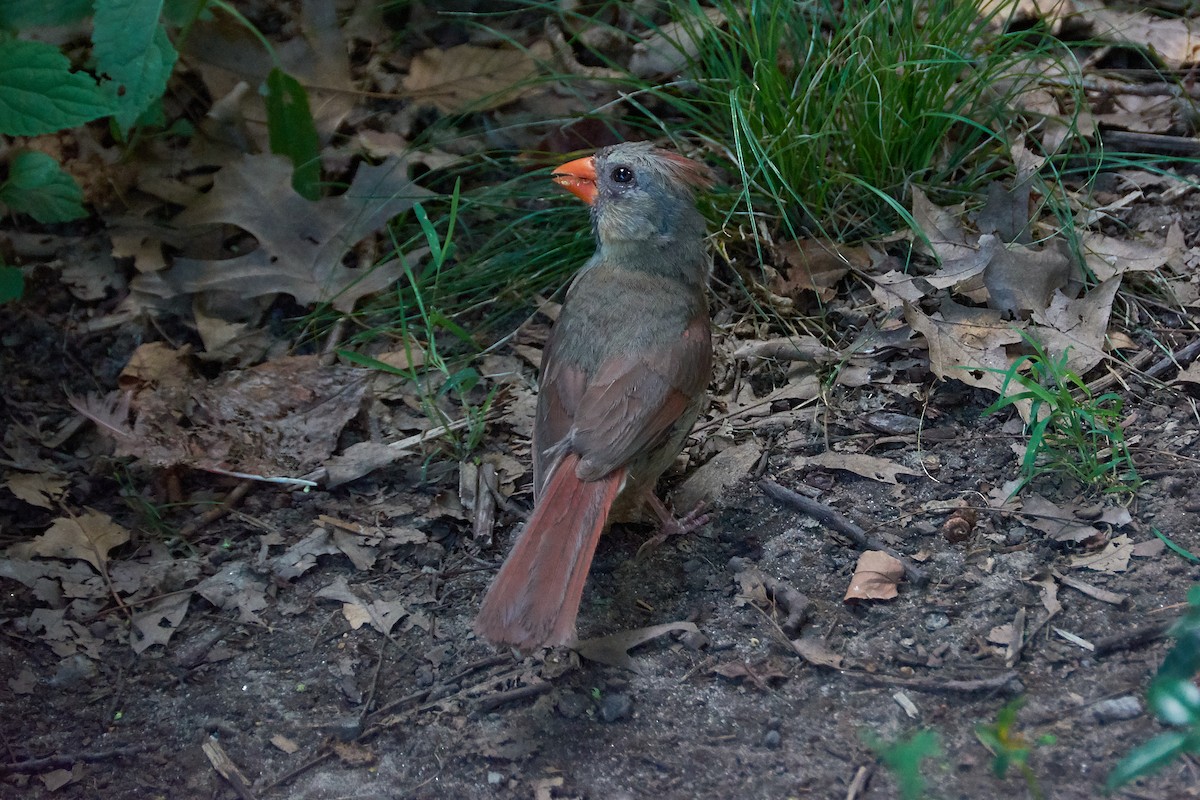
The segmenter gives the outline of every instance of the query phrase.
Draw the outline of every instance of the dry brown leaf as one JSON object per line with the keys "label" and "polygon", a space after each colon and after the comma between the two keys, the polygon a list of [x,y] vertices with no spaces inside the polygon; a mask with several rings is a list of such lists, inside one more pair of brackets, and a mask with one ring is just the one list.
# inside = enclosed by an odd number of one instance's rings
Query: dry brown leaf
{"label": "dry brown leaf", "polygon": [[790,641],[791,645],[797,654],[807,662],[816,666],[825,666],[840,670],[844,664],[844,658],[831,650],[823,640],[814,636],[805,636]]}
{"label": "dry brown leaf", "polygon": [[897,475],[919,475],[918,471],[903,466],[884,458],[857,453],[844,453],[833,451],[826,451],[818,455],[797,457],[792,461],[796,467],[815,466],[831,469],[839,469],[849,471],[872,480],[897,485]]}
{"label": "dry brown leaf", "polygon": [[[342,195],[309,202],[292,189],[292,163],[283,156],[252,155],[223,168],[215,176],[213,189],[174,219],[175,226],[234,225],[254,235],[258,246],[244,255],[216,260],[177,257],[171,269],[155,275],[142,275],[134,280],[134,288],[157,295],[155,279],[175,293],[228,292],[240,298],[286,293],[303,305],[327,301],[340,311],[350,311],[360,297],[383,289],[402,275],[406,265],[397,259],[372,267],[349,268],[342,263],[345,256],[358,242],[381,228],[387,221],[430,193],[408,179],[408,161],[393,157],[377,166],[361,164],[348,190]],[[407,253],[404,258],[410,268],[424,253]]]}
{"label": "dry brown leaf", "polygon": [[1143,239],[1133,240],[1126,238],[1119,239],[1094,232],[1086,232],[1081,243],[1087,265],[1100,280],[1106,280],[1130,271],[1157,271],[1172,261],[1181,257],[1185,244],[1181,227],[1177,221],[1171,226],[1164,240],[1150,241]]}
{"label": "dry brown leaf", "polygon": [[60,476],[48,473],[11,472],[6,476],[4,486],[16,497],[29,504],[46,509],[53,509],[55,505],[65,494],[68,484],[67,480]]}
{"label": "dry brown leaf", "polygon": [[1078,299],[1069,299],[1057,291],[1048,309],[1034,312],[1029,330],[1030,335],[1042,344],[1052,359],[1057,360],[1065,353],[1067,354],[1067,369],[1079,375],[1084,375],[1107,357],[1104,351],[1106,335],[1116,293],[1122,281],[1118,276],[1105,280]]}
{"label": "dry brown leaf", "polygon": [[124,391],[138,391],[148,387],[163,387],[182,388],[190,384],[192,377],[187,361],[190,356],[191,347],[187,345],[177,349],[164,342],[154,342],[141,345],[135,350],[122,370],[117,381],[118,388]]}
{"label": "dry brown leaf", "polygon": [[723,26],[726,18],[724,12],[718,8],[704,8],[703,12],[708,21],[692,18],[669,23],[655,29],[643,36],[634,44],[629,63],[629,71],[640,78],[665,78],[675,75],[688,66],[697,54],[704,38],[704,30]]}
{"label": "dry brown leaf", "polygon": [[691,474],[683,484],[673,493],[672,498],[675,507],[685,513],[697,507],[703,502],[715,502],[730,488],[743,479],[758,462],[762,455],[762,449],[757,442],[752,440],[723,450]]}
{"label": "dry brown leaf", "polygon": [[827,302],[836,296],[836,284],[853,268],[866,269],[871,261],[864,248],[847,246],[826,240],[804,239],[797,241],[785,241],[779,245],[779,251],[788,266],[776,273],[769,287],[775,294],[799,300],[806,292],[812,292],[821,300]]}
{"label": "dry brown leaf", "polygon": [[1109,541],[1103,550],[1098,553],[1076,556],[1071,559],[1071,567],[1076,568],[1087,568],[1095,571],[1115,573],[1124,572],[1128,570],[1130,558],[1133,554],[1134,544],[1128,535],[1122,534]]}
{"label": "dry brown leaf", "polygon": [[683,621],[662,624],[620,632],[606,636],[575,642],[571,647],[581,656],[593,661],[627,669],[636,673],[640,673],[640,668],[632,659],[628,651],[646,642],[675,631],[694,632],[698,630],[695,624]]}
{"label": "dry brown leaf", "polygon": [[1056,291],[1066,288],[1073,270],[1072,263],[1058,241],[1040,248],[1016,244],[999,247],[983,272],[983,283],[987,290],[987,304],[991,308],[1022,316],[1027,312],[1040,312],[1046,309]]}
{"label": "dry brown leaf", "polygon": [[1097,541],[1104,535],[1101,531],[1084,521],[1077,518],[1073,509],[1061,508],[1052,502],[1038,495],[1034,494],[1023,498],[1022,512],[1027,515],[1026,524],[1030,527],[1043,532],[1056,541],[1067,543],[1082,543],[1090,541]]}
{"label": "dry brown leaf", "polygon": [[903,308],[906,303],[915,303],[926,296],[926,289],[921,284],[922,280],[896,270],[891,270],[881,275],[872,276],[871,294],[883,311],[890,311],[897,308]]}
{"label": "dry brown leaf", "polygon": [[1003,373],[1010,367],[1006,347],[1022,341],[1020,334],[996,310],[965,307],[944,299],[940,311],[928,316],[914,304],[905,304],[905,317],[915,331],[925,336],[929,348],[930,368],[939,378],[958,380],[973,386],[988,389],[999,394],[1004,381]]}
{"label": "dry brown leaf", "polygon": [[[447,114],[469,110],[477,112],[502,106],[516,99],[537,73],[537,66],[531,53],[511,46],[487,47],[463,43],[445,50],[434,48],[419,53],[412,60],[403,84],[406,92],[418,100],[428,102]],[[543,42],[536,52],[543,58],[549,53]]]}
{"label": "dry brown leaf", "polygon": [[166,386],[138,395],[138,414],[130,435],[116,437],[117,454],[134,456],[157,466],[181,465],[224,473],[234,472],[266,478],[306,474],[331,455],[344,426],[361,410],[369,372],[339,365],[322,366],[316,356],[295,356],[271,361],[246,370],[227,371],[214,381],[189,392]]}
{"label": "dry brown leaf", "polygon": [[131,620],[130,641],[132,649],[139,654],[154,644],[166,645],[174,632],[178,629],[186,615],[191,597],[190,591],[166,596],[136,612]]}
{"label": "dry brown leaf", "polygon": [[99,572],[104,573],[109,551],[129,541],[130,535],[128,530],[114,522],[108,515],[94,510],[90,510],[76,517],[62,517],[56,520],[47,531],[33,540],[12,546],[7,552],[9,556],[21,559],[30,559],[36,556],[51,558],[76,559],[88,562]]}
{"label": "dry brown leaf", "polygon": [[898,583],[904,575],[903,564],[897,559],[883,551],[864,551],[859,557],[853,577],[843,601],[858,600],[889,600],[898,596]]}
{"label": "dry brown leaf", "polygon": [[956,214],[950,210],[937,206],[929,200],[922,190],[914,186],[912,190],[912,213],[918,229],[925,235],[917,243],[920,248],[932,253],[940,263],[952,262],[974,258],[979,250],[978,245],[970,242]]}
{"label": "dry brown leaf", "polygon": [[1168,69],[1177,70],[1196,63],[1200,54],[1200,23],[1193,19],[1180,17],[1168,18],[1141,12],[1129,12],[1110,10],[1093,0],[1074,0],[1079,18],[1093,24],[1094,37],[1140,47],[1146,47],[1160,59]]}

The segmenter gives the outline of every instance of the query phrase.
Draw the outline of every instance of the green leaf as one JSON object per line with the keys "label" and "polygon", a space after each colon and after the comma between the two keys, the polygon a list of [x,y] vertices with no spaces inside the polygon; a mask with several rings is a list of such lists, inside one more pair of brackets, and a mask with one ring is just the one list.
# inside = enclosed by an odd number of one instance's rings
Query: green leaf
{"label": "green leaf", "polygon": [[1200,563],[1200,558],[1172,540],[1156,528],[1150,530],[1170,549],[1178,555],[1194,563]]}
{"label": "green leaf", "polygon": [[126,133],[152,101],[162,96],[178,55],[158,20],[164,0],[97,0],[93,38],[93,51],[98,71],[109,77],[103,86],[115,103],[114,117],[122,133]]}
{"label": "green leaf", "polygon": [[12,211],[28,214],[41,223],[65,222],[86,216],[87,212],[82,205],[82,190],[72,177],[63,171],[57,162],[50,156],[37,151],[24,151],[15,156],[10,162],[8,179],[0,188],[0,201],[6,204]]}
{"label": "green leaf", "polygon": [[268,91],[266,101],[270,149],[273,153],[288,157],[293,165],[292,185],[298,194],[310,200],[320,199],[320,182],[319,139],[311,113],[306,91],[296,79],[277,67],[268,74],[267,85]]}
{"label": "green leaf", "polygon": [[34,136],[80,125],[111,113],[112,105],[91,77],[82,73],[71,73],[69,60],[54,47],[40,42],[10,40],[0,42],[0,135]]}
{"label": "green leaf", "polygon": [[1167,724],[1185,726],[1200,726],[1200,689],[1188,679],[1169,679],[1158,678],[1152,683],[1147,695],[1149,703],[1159,718]]}
{"label": "green leaf", "polygon": [[163,10],[163,18],[171,25],[178,27],[189,25],[203,16],[211,16],[211,14],[206,15],[207,5],[207,0],[165,0]]}
{"label": "green leaf", "polygon": [[24,280],[22,271],[18,268],[0,264],[0,303],[5,303],[19,299],[23,296]]}
{"label": "green leaf", "polygon": [[68,25],[83,19],[92,13],[92,0],[6,0],[0,3],[0,27],[16,30],[25,30],[30,28]]}
{"label": "green leaf", "polygon": [[1134,750],[1118,763],[1108,777],[1107,786],[1110,790],[1117,788],[1140,776],[1147,774],[1160,768],[1189,749],[1189,737],[1186,732],[1172,731],[1160,735]]}

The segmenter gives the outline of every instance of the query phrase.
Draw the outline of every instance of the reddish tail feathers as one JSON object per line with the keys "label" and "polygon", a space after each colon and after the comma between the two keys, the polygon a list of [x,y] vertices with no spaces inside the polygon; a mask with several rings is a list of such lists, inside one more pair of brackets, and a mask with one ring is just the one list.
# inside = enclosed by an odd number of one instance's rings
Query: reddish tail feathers
{"label": "reddish tail feathers", "polygon": [[484,599],[474,625],[475,632],[495,643],[510,645],[525,652],[546,645],[564,644],[574,639],[576,618],[584,585],[596,547],[611,508],[624,480],[626,469],[618,469],[598,481],[582,482],[576,475],[579,456],[569,453],[557,465],[523,532],[516,541]]}

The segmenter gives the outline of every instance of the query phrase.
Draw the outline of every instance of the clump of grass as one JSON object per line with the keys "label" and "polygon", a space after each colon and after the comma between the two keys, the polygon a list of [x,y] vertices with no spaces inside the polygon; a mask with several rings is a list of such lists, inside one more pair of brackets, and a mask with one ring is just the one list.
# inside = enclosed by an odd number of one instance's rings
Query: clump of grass
{"label": "clump of grass", "polygon": [[1045,796],[1035,773],[1029,762],[1036,747],[1055,744],[1056,737],[1048,733],[1031,741],[1017,730],[1016,719],[1018,711],[1024,705],[1024,698],[1017,697],[998,710],[995,722],[976,726],[976,735],[993,756],[992,766],[994,774],[1001,779],[1006,778],[1009,768],[1016,768],[1024,778],[1030,794],[1036,800],[1042,800]]}
{"label": "clump of grass", "polygon": [[999,169],[1014,118],[1009,101],[1032,77],[1034,60],[1048,53],[1048,43],[1027,47],[1033,37],[997,31],[995,12],[981,16],[976,4],[944,0],[879,3],[868,0],[798,2],[766,0],[748,5],[721,0],[724,24],[714,24],[693,0],[679,18],[700,45],[692,66],[697,88],[693,94],[677,96],[673,105],[701,137],[729,146],[741,175],[744,202],[752,211],[756,200],[774,205],[790,233],[821,231],[839,238],[855,238],[890,230],[903,218],[910,186],[918,184],[970,192]]}
{"label": "clump of grass", "polygon": [[926,796],[923,763],[928,759],[938,759],[942,756],[937,734],[932,731],[923,729],[915,731],[908,737],[902,736],[893,741],[886,741],[871,733],[864,734],[865,743],[873,750],[880,761],[892,774],[897,784],[901,800],[920,800]]}
{"label": "clump of grass", "polygon": [[[1021,464],[1022,478],[1014,494],[1040,475],[1065,474],[1087,487],[1124,494],[1136,493],[1140,480],[1125,440],[1122,425],[1123,399],[1112,391],[1095,396],[1081,378],[1068,368],[1069,350],[1056,359],[1038,342],[1022,332],[1032,352],[1022,355],[1005,371],[999,399],[982,412],[987,415],[1020,403],[1029,403],[1028,443]],[[1010,393],[1012,383],[1021,388]]]}
{"label": "clump of grass", "polygon": [[1106,782],[1110,792],[1141,776],[1154,772],[1171,762],[1188,754],[1200,754],[1200,689],[1194,681],[1200,672],[1200,585],[1192,587],[1188,593],[1189,608],[1172,629],[1175,644],[1165,658],[1147,692],[1149,705],[1159,720],[1172,728],[1131,751],[1111,772]]}

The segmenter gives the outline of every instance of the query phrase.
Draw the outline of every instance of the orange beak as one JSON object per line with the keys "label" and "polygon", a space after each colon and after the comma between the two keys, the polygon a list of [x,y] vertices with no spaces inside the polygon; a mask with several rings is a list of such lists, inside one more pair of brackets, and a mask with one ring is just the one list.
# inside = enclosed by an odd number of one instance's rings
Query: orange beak
{"label": "orange beak", "polygon": [[557,168],[552,174],[552,180],[572,193],[589,205],[593,204],[597,196],[596,173],[594,158],[589,156],[571,161]]}

